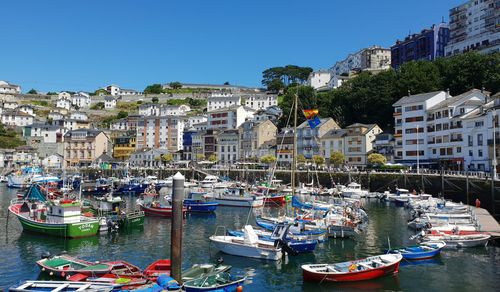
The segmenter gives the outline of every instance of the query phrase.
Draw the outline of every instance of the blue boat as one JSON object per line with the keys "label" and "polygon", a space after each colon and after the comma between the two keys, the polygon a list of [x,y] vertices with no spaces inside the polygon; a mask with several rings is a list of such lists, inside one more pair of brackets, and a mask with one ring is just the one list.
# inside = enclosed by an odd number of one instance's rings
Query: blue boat
{"label": "blue boat", "polygon": [[419,260],[432,258],[438,256],[443,248],[446,246],[446,243],[441,241],[429,241],[416,246],[402,247],[387,250],[387,253],[400,253],[404,259],[411,260]]}
{"label": "blue boat", "polygon": [[[292,228],[288,231],[294,235],[300,236],[304,236],[309,238],[314,239],[320,242],[324,242],[326,234],[326,230],[316,229],[308,230],[304,230],[302,227],[300,232]],[[256,219],[256,223],[258,226],[263,228],[269,231],[273,231],[275,229],[276,225],[276,224],[267,221]],[[303,226],[306,225],[302,222],[298,222],[298,224]]]}
{"label": "blue boat", "polygon": [[138,179],[132,179],[126,184],[120,185],[115,191],[115,193],[120,194],[129,194],[136,195],[144,193],[145,190],[149,187],[149,183],[145,182],[146,181],[141,181]]}
{"label": "blue boat", "polygon": [[216,202],[208,202],[205,196],[208,193],[204,192],[190,192],[187,197],[183,202],[184,206],[187,208],[187,212],[195,212],[208,213],[215,212],[216,209],[219,204]]}
{"label": "blue boat", "polygon": [[[313,252],[317,245],[318,241],[316,240],[296,240],[288,237],[285,239],[289,246],[298,253],[304,253]],[[244,231],[228,230],[227,233],[232,236],[240,237],[244,237]],[[272,236],[266,235],[261,235],[257,234],[259,235],[259,239],[266,241],[274,242],[275,240],[270,237]]]}
{"label": "blue boat", "polygon": [[319,206],[314,204],[305,202],[301,202],[296,196],[293,196],[292,199],[292,206],[296,208],[309,209],[324,211],[328,211],[330,209],[327,207]]}

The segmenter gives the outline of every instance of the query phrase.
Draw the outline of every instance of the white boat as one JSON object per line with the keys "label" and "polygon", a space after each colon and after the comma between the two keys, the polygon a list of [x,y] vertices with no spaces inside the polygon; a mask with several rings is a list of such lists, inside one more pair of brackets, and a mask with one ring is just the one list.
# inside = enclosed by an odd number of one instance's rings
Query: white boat
{"label": "white boat", "polygon": [[361,185],[355,182],[352,182],[342,189],[341,194],[343,197],[356,198],[358,198],[357,199],[366,197],[368,195],[368,191],[366,190],[362,190]]}
{"label": "white boat", "polygon": [[200,183],[200,187],[205,188],[213,188],[216,183],[218,183],[218,177],[213,175],[207,175]]}
{"label": "white boat", "polygon": [[282,249],[274,246],[274,242],[259,240],[257,235],[250,224],[244,227],[244,237],[228,236],[226,235],[222,236],[214,235],[209,238],[220,251],[232,255],[261,259],[274,260],[280,260],[282,257]]}
{"label": "white boat", "polygon": [[264,197],[260,196],[251,195],[245,192],[244,188],[239,188],[233,187],[235,188],[230,188],[226,189],[223,193],[212,194],[213,200],[218,203],[222,206],[250,207],[262,207],[264,204]]}
{"label": "white boat", "polygon": [[9,288],[9,291],[23,292],[38,291],[82,291],[105,292],[114,290],[114,285],[108,283],[86,282],[57,281],[37,280],[28,280],[20,283]]}
{"label": "white boat", "polygon": [[491,237],[491,235],[485,233],[469,234],[460,235],[450,234],[446,234],[442,234],[434,235],[435,234],[429,235],[425,235],[422,239],[422,241],[443,241],[446,243],[446,247],[454,248],[469,247],[485,246]]}

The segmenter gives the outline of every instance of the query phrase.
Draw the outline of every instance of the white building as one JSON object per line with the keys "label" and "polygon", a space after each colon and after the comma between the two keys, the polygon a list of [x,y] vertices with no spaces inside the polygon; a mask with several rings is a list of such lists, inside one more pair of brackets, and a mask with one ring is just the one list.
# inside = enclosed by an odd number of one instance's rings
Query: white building
{"label": "white building", "polygon": [[234,95],[230,93],[216,93],[218,94],[213,94],[209,97],[207,99],[207,111],[209,112],[225,108],[242,105],[241,104],[241,96],[237,95]]}
{"label": "white building", "polygon": [[35,165],[40,163],[40,162],[37,151],[33,147],[25,145],[24,146],[20,146],[15,148],[16,151],[14,152],[13,159],[13,164],[18,166]]}
{"label": "white building", "polygon": [[16,108],[16,110],[20,111],[33,116],[36,116],[35,112],[34,114],[34,110],[33,106],[29,105],[25,104],[27,105],[21,105]]}
{"label": "white building", "polygon": [[235,163],[239,160],[240,154],[240,146],[239,131],[234,129],[230,130],[226,130],[220,133],[219,132],[217,143],[217,160],[219,164],[227,165],[231,165]]}
{"label": "white building", "polygon": [[194,126],[196,124],[203,123],[207,121],[207,115],[197,115],[193,116],[190,116],[188,119],[188,128],[190,128]]}
{"label": "white building", "polygon": [[328,160],[334,152],[339,152],[345,155],[344,138],[348,132],[343,129],[332,129],[325,134],[320,138],[321,144],[321,152],[323,157]]}
{"label": "white building", "polygon": [[347,165],[361,168],[365,167],[368,163],[367,156],[372,152],[374,143],[378,134],[382,133],[382,131],[378,125],[374,124],[367,124],[355,123],[345,128],[346,134],[344,137],[344,144],[345,150],[344,154]]}
{"label": "white building", "polygon": [[106,91],[112,96],[118,96],[120,91],[120,88],[116,85],[110,85],[106,87]]}
{"label": "white building", "polygon": [[21,92],[21,87],[18,85],[11,84],[5,81],[0,80],[0,93],[11,94],[20,94]]}
{"label": "white building", "polygon": [[48,114],[47,118],[52,120],[54,121],[63,120],[65,118],[64,114],[60,113],[62,112],[56,111],[52,111]]}
{"label": "white building", "polygon": [[132,153],[129,159],[129,167],[159,167],[163,164],[161,160],[162,155],[169,153],[166,149],[160,149],[142,148]]}
{"label": "white building", "polygon": [[5,109],[15,109],[20,105],[17,102],[13,101],[3,101],[2,104],[2,108]]}
{"label": "white building", "polygon": [[139,107],[139,115],[146,116],[144,117],[151,116],[159,116],[160,114],[160,104],[154,103],[149,103],[147,104],[141,104]]}
{"label": "white building", "polygon": [[183,116],[168,116],[162,117],[148,116],[139,121],[137,127],[136,149],[147,148],[158,148],[167,149],[172,153],[183,149],[183,134],[185,125],[187,119]]}
{"label": "white building", "polygon": [[430,164],[430,156],[427,150],[427,139],[426,135],[427,121],[427,110],[438,104],[446,99],[448,95],[445,91],[437,91],[435,92],[425,93],[414,95],[405,96],[393,104],[394,109],[395,127],[395,162],[410,164],[416,164],[418,157],[419,163]]}
{"label": "white building", "polygon": [[63,92],[65,91],[58,93],[58,99],[71,99],[71,94],[70,94],[67,92]]}
{"label": "white building", "polygon": [[70,98],[62,97],[57,100],[56,105],[57,108],[61,108],[63,109],[70,110],[72,107],[72,102]]}
{"label": "white building", "polygon": [[206,120],[205,122],[197,123],[198,124],[193,124],[193,128],[195,128],[198,132],[202,131],[206,131],[208,127],[208,123]]}
{"label": "white building", "polygon": [[[219,109],[208,112],[207,125],[207,129],[235,129],[237,128],[248,119],[252,119],[255,112],[254,109],[243,106],[231,106],[233,107]],[[193,126],[196,127],[196,125]]]}
{"label": "white building", "polygon": [[191,109],[189,105],[162,105],[160,108],[160,116],[173,116],[186,115]]}
{"label": "white building", "polygon": [[44,144],[45,143],[60,143],[64,141],[64,135],[66,131],[63,127],[55,125],[42,124],[38,123],[34,123],[31,125],[23,127],[23,137],[41,137]]}
{"label": "white building", "polygon": [[87,121],[88,119],[88,115],[84,112],[79,111],[75,111],[75,112],[70,113],[69,119],[71,119],[83,121]]}
{"label": "white building", "polygon": [[483,53],[498,52],[500,49],[500,31],[498,28],[500,24],[499,15],[500,3],[495,0],[470,0],[458,6],[450,9],[450,39],[445,48],[445,52],[446,56],[454,55],[473,50]]}
{"label": "white building", "polygon": [[89,108],[91,103],[91,99],[89,95],[88,94],[83,92],[81,92],[74,94],[72,97],[72,104],[78,107],[79,108]]}
{"label": "white building", "polygon": [[251,108],[255,110],[265,109],[272,106],[277,106],[278,104],[278,100],[277,95],[273,94],[253,94],[251,95],[244,95],[246,108],[247,107]]}
{"label": "white building", "polygon": [[328,86],[329,83],[332,77],[332,73],[330,71],[326,70],[317,70],[319,71],[314,71],[310,73],[307,80],[307,84],[317,90],[318,89]]}
{"label": "white building", "polygon": [[33,116],[20,111],[14,110],[6,110],[2,112],[1,120],[4,125],[23,127],[26,126],[33,124],[34,120]]}
{"label": "white building", "polygon": [[44,168],[61,169],[63,168],[64,163],[64,159],[62,155],[58,154],[54,154],[47,157],[42,160],[42,165]]}
{"label": "white building", "polygon": [[107,109],[112,109],[116,108],[117,102],[117,100],[112,96],[106,96],[104,99],[104,108]]}

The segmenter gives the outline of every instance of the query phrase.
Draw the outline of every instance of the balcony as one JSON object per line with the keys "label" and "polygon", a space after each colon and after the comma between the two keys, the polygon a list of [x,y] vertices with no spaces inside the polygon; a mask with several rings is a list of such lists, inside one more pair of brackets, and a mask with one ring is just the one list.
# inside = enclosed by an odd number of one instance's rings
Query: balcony
{"label": "balcony", "polygon": [[435,130],[435,128],[433,127],[427,127],[427,132],[434,132]]}
{"label": "balcony", "polygon": [[401,133],[398,133],[394,134],[394,137],[402,137],[402,134]]}
{"label": "balcony", "polygon": [[462,142],[463,140],[463,138],[459,137],[455,137],[457,138],[451,138],[450,141],[453,142]]}
{"label": "balcony", "polygon": [[393,114],[394,118],[395,116],[399,116],[402,115],[402,112],[394,112]]}
{"label": "balcony", "polygon": [[433,121],[435,119],[434,116],[429,116],[431,117],[427,117],[427,121]]}

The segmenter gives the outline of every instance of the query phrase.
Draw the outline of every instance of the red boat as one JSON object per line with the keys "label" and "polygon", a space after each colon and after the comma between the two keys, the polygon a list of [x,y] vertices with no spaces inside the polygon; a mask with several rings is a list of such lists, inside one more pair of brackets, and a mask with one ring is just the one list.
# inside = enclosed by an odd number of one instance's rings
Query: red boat
{"label": "red boat", "polygon": [[171,266],[171,261],[168,259],[161,259],[154,262],[147,267],[144,271],[144,275],[149,279],[152,281],[156,281],[157,277],[163,274],[170,276]]}
{"label": "red boat", "polygon": [[476,235],[484,233],[484,232],[468,230],[432,230],[432,229],[427,231],[427,234],[432,235],[440,235],[444,234],[449,235]]}
{"label": "red boat", "polygon": [[270,206],[280,206],[286,204],[286,200],[284,195],[279,194],[277,189],[265,186],[257,186],[257,189],[253,194],[257,196],[261,196],[264,197],[264,204],[268,204]]}
{"label": "red boat", "polygon": [[[142,211],[144,211],[145,215],[147,216],[151,216],[162,217],[171,218],[173,214],[173,210],[171,206],[164,206],[157,202],[148,203],[138,202],[137,204],[139,205]],[[187,209],[183,207],[183,216],[184,218],[187,211]]]}
{"label": "red boat", "polygon": [[402,259],[402,254],[385,254],[383,255],[375,256],[364,259],[353,261],[334,264],[316,264],[302,265],[303,275],[304,281],[313,281],[320,282],[324,281],[337,282],[359,281],[373,279],[393,274],[398,272],[400,262]]}

